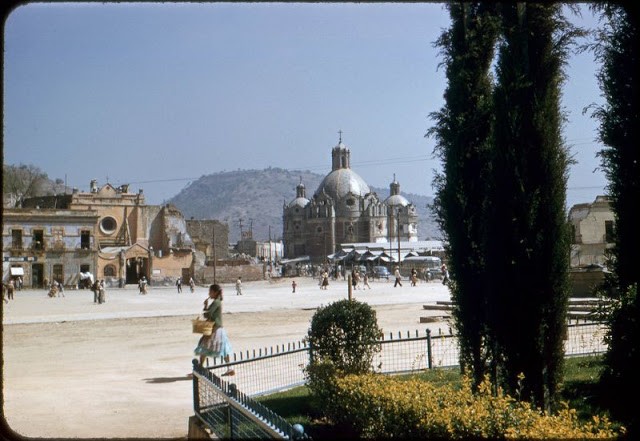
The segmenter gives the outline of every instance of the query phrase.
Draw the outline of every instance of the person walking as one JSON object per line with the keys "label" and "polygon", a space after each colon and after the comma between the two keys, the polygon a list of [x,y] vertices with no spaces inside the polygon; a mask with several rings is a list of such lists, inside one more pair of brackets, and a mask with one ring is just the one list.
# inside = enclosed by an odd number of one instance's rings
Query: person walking
{"label": "person walking", "polygon": [[323,271],[322,276],[321,289],[326,290],[329,284],[329,277],[327,271]]}
{"label": "person walking", "polygon": [[62,281],[61,280],[58,284],[59,294],[63,297],[65,297],[64,290],[64,286]]}
{"label": "person walking", "polygon": [[[226,363],[229,363],[232,347],[228,338],[226,331],[223,326],[222,311],[223,289],[217,284],[212,284],[209,288],[208,298],[204,302],[203,314],[206,320],[214,322],[214,328],[211,336],[203,335],[200,339],[194,351],[200,358],[200,365],[204,367],[204,362],[207,357],[223,357]],[[221,375],[225,376],[235,375],[235,371],[230,368]]]}
{"label": "person walking", "polygon": [[394,288],[398,285],[400,285],[402,287],[401,279],[401,275],[399,269],[399,267],[395,267],[395,269],[394,273],[395,279]]}
{"label": "person walking", "polygon": [[176,283],[177,291],[178,293],[182,293],[182,279],[183,278],[179,277],[176,279]]}
{"label": "person walking", "polygon": [[98,279],[96,279],[91,288],[94,293],[94,303],[98,303],[99,299],[99,296],[100,284]]}
{"label": "person walking", "polygon": [[417,286],[417,270],[414,268],[412,268],[411,272],[411,276],[410,281],[411,279],[411,286],[413,287]]}
{"label": "person walking", "polygon": [[195,282],[193,278],[194,277],[190,277],[189,284],[191,293],[194,293],[195,291]]}
{"label": "person walking", "polygon": [[98,299],[99,304],[105,303],[106,299],[105,284],[104,279],[102,280],[100,280],[98,292],[99,292]]}
{"label": "person walking", "polygon": [[363,290],[366,286],[368,289],[372,289],[371,288],[369,284],[369,278],[368,273],[365,272],[364,276],[363,277]]}
{"label": "person walking", "polygon": [[351,274],[351,282],[353,290],[359,289],[358,288],[358,272],[354,269],[352,269]]}
{"label": "person walking", "polygon": [[445,285],[446,285],[449,280],[449,275],[448,270],[446,264],[443,263],[441,267],[441,269],[443,276],[442,284]]}
{"label": "person walking", "polygon": [[293,280],[292,283],[292,293],[295,293],[296,292],[296,288],[297,284],[295,280]]}
{"label": "person walking", "polygon": [[15,285],[13,279],[11,279],[6,286],[7,294],[7,302],[8,304],[8,300],[12,300],[14,299]]}
{"label": "person walking", "polygon": [[236,281],[236,295],[242,295],[242,281],[240,276],[239,276]]}

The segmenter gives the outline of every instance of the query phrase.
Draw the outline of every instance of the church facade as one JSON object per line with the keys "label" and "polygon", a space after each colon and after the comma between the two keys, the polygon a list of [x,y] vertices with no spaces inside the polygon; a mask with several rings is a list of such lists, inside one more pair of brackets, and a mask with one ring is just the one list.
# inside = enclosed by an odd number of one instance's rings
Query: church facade
{"label": "church facade", "polygon": [[355,243],[364,242],[385,243],[399,241],[417,241],[417,212],[415,206],[400,194],[400,185],[395,179],[390,185],[390,196],[383,201],[350,166],[350,150],[340,141],[332,150],[332,170],[322,181],[313,195],[307,198],[305,185],[301,182],[296,188],[296,198],[283,206],[283,237],[285,258],[309,256],[312,261],[320,263],[324,262],[327,256],[334,253],[341,243]]}

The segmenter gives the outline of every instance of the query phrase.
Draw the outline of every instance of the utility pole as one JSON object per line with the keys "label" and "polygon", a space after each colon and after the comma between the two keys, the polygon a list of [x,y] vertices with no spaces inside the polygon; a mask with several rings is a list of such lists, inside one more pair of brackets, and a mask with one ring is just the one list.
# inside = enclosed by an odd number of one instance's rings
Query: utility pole
{"label": "utility pole", "polygon": [[213,264],[213,283],[216,283],[216,258],[215,237],[215,221],[212,221],[212,244]]}
{"label": "utility pole", "polygon": [[243,238],[243,234],[242,223],[243,219],[241,218],[239,218],[240,237],[240,240],[244,239]]}
{"label": "utility pole", "polygon": [[269,225],[269,260],[269,264],[271,267],[272,256],[271,239],[271,226]]}
{"label": "utility pole", "polygon": [[398,208],[397,213],[397,219],[396,217],[397,225],[397,232],[398,252],[398,263],[400,266],[401,261],[400,250],[400,224],[399,220],[400,212],[400,208]]}

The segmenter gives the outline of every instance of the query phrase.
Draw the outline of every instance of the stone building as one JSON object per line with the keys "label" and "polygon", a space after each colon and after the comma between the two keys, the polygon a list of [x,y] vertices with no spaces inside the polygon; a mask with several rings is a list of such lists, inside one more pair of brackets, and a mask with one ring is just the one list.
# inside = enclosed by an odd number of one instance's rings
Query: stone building
{"label": "stone building", "polygon": [[376,193],[372,192],[367,184],[350,166],[350,151],[341,141],[332,150],[332,170],[322,181],[311,198],[307,198],[305,186],[302,182],[296,187],[296,197],[283,207],[283,231],[284,253],[286,258],[294,258],[307,255],[315,262],[322,262],[337,250],[338,243],[373,242],[379,243],[396,241],[399,235],[401,241],[417,241],[417,214],[415,206],[400,194],[400,184],[394,179],[390,186],[390,196],[385,200],[381,200]]}
{"label": "stone building", "polygon": [[95,239],[95,232],[99,217],[95,211],[86,211],[39,209],[16,209],[4,208],[3,213],[2,251],[3,257],[3,281],[21,277],[25,287],[43,287],[53,279],[68,285],[77,284],[79,280],[79,273],[93,272],[97,265],[97,257]]}
{"label": "stone building", "polygon": [[[179,276],[186,278],[194,271],[193,243],[187,231],[185,220],[179,210],[169,205],[164,206],[146,205],[142,189],[137,193],[130,193],[127,185],[115,187],[108,183],[99,188],[96,181],[92,180],[89,193],[75,190],[70,194],[30,198],[23,201],[22,208],[5,210],[3,214],[3,280],[11,276],[11,272],[19,272],[16,266],[19,259],[31,259],[22,264],[25,286],[41,287],[46,280],[62,278],[65,285],[77,285],[81,273],[89,272],[99,279],[104,279],[110,286],[136,283],[143,275],[154,284],[169,283]],[[16,247],[22,237],[23,249]]]}
{"label": "stone building", "polygon": [[571,267],[578,267],[590,265],[603,265],[605,261],[605,251],[613,246],[614,216],[610,206],[610,199],[606,196],[597,196],[594,202],[577,204],[571,207],[568,217],[572,229]]}

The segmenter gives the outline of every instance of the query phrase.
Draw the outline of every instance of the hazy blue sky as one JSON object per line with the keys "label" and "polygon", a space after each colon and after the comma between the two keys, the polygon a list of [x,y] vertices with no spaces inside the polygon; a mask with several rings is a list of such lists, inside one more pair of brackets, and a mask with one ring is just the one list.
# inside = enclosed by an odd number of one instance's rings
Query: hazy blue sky
{"label": "hazy blue sky", "polygon": [[[91,179],[114,184],[131,183],[131,192],[143,188],[149,204],[161,203],[201,176],[221,171],[275,167],[329,173],[331,165],[330,153],[342,129],[344,142],[351,150],[352,168],[371,185],[387,188],[395,173],[403,191],[433,196],[433,171],[441,166],[432,156],[434,141],[423,136],[433,123],[428,114],[441,108],[445,81],[438,54],[432,43],[449,24],[448,14],[440,3],[337,4],[247,3],[86,3],[36,3],[19,7],[7,17],[4,30],[4,163],[37,165],[52,178],[66,179],[68,185],[87,191]],[[590,53],[571,57],[563,104],[570,118],[564,134],[578,163],[571,168],[567,204],[592,201],[606,183],[595,154],[601,147],[596,141],[596,121],[581,112],[585,105],[602,101],[594,74],[598,68]],[[597,23],[583,6],[583,17],[574,21],[589,28]],[[294,199],[295,188],[282,198]]]}

